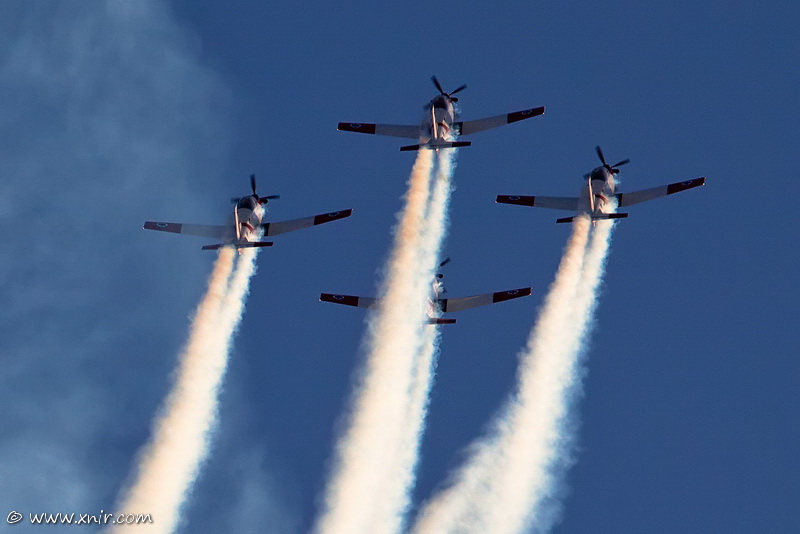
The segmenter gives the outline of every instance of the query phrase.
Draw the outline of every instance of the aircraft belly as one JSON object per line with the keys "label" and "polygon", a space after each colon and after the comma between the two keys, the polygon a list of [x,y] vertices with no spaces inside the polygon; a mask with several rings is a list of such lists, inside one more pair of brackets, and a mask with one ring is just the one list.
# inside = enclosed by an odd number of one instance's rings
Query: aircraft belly
{"label": "aircraft belly", "polygon": [[592,212],[592,204],[589,198],[588,188],[584,187],[581,192],[578,205],[578,212],[588,214]]}

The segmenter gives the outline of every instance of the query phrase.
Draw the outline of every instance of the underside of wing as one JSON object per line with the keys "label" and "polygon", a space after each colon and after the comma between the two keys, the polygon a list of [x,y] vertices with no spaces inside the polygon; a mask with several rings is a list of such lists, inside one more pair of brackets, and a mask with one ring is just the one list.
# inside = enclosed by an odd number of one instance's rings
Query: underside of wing
{"label": "underside of wing", "polygon": [[692,180],[674,183],[649,189],[626,193],[620,193],[615,195],[618,201],[618,207],[624,207],[687,190],[696,187],[701,186],[705,184],[705,177],[701,177]]}
{"label": "underside of wing", "polygon": [[533,108],[515,112],[477,120],[459,122],[455,123],[455,128],[459,135],[467,135],[481,131],[502,126],[544,114],[545,108],[541,107]]}
{"label": "underside of wing", "polygon": [[502,203],[520,205],[524,206],[576,211],[578,208],[579,199],[576,197],[557,197],[535,196],[501,195],[497,195],[496,203]]}
{"label": "underside of wing", "polygon": [[383,124],[357,123],[346,123],[342,122],[338,124],[337,129],[341,131],[346,131],[386,136],[414,139],[419,139],[420,135],[420,126],[397,125]]}
{"label": "underside of wing", "polygon": [[286,221],[267,223],[262,224],[265,236],[272,236],[297,230],[349,217],[353,213],[351,208],[346,210],[336,211],[303,218]]}
{"label": "underside of wing", "polygon": [[142,227],[145,229],[191,235],[218,239],[222,240],[227,239],[233,239],[235,232],[233,225],[203,225],[163,222],[146,221]]}
{"label": "underside of wing", "polygon": [[319,300],[323,302],[328,302],[350,306],[365,308],[372,308],[377,301],[378,300],[374,298],[346,295],[323,293],[320,296]]}
{"label": "underside of wing", "polygon": [[437,305],[442,312],[455,312],[467,309],[496,303],[531,295],[531,287],[522,288],[473,296],[460,298],[439,299],[436,301]]}

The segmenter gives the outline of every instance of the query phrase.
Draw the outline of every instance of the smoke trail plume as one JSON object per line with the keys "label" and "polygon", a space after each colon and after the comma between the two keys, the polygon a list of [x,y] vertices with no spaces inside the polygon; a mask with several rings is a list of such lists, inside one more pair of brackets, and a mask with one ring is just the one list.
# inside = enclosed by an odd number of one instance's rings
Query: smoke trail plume
{"label": "smoke trail plume", "polygon": [[348,429],[338,445],[338,459],[326,497],[324,513],[318,523],[317,530],[326,534],[345,533],[391,533],[400,531],[409,500],[409,491],[414,481],[414,471],[435,358],[437,336],[435,327],[427,325],[423,305],[430,297],[440,244],[445,230],[452,169],[452,150],[439,152],[433,194],[430,190],[433,155],[431,150],[420,150],[410,179],[405,208],[396,231],[394,247],[389,260],[379,309],[370,321],[365,345],[368,353],[365,369],[357,387]]}
{"label": "smoke trail plume", "polygon": [[521,353],[517,389],[488,437],[474,446],[471,458],[456,476],[453,484],[431,500],[421,512],[414,529],[415,533],[468,532],[519,533],[532,526],[538,530],[550,528],[557,514],[550,505],[558,484],[557,473],[569,461],[568,410],[570,402],[580,385],[577,358],[589,327],[608,244],[611,223],[602,222],[593,234],[591,246],[587,249],[589,222],[588,217],[578,217],[573,224],[573,232],[567,245],[554,281],[545,300],[525,350]]}
{"label": "smoke trail plume", "polygon": [[407,399],[411,384],[413,356],[418,352],[424,320],[424,311],[420,305],[427,297],[427,282],[418,261],[418,247],[423,230],[424,217],[430,193],[429,186],[432,164],[432,151],[420,150],[410,176],[406,202],[395,231],[395,240],[388,264],[378,311],[370,318],[365,342],[367,360],[356,387],[347,429],[337,445],[337,459],[326,493],[323,513],[317,524],[317,531],[325,534],[388,532],[396,521],[398,496],[387,491],[394,470],[391,462],[396,458],[407,409]]}
{"label": "smoke trail plume", "polygon": [[154,425],[154,432],[150,442],[141,453],[134,480],[118,509],[123,510],[147,510],[154,519],[153,524],[117,527],[114,532],[123,532],[134,529],[138,532],[171,533],[179,523],[179,512],[188,495],[209,450],[210,434],[216,422],[219,389],[226,369],[231,338],[240,320],[251,276],[254,272],[256,251],[247,248],[243,251],[233,270],[235,250],[226,246],[221,249],[209,281],[207,293],[197,308],[186,347],[181,355],[174,386]]}
{"label": "smoke trail plume", "polygon": [[[408,399],[407,426],[399,446],[399,457],[394,463],[397,473],[393,477],[398,490],[402,492],[401,499],[397,504],[397,522],[394,528],[398,532],[403,529],[407,510],[411,500],[410,492],[415,482],[415,472],[418,461],[420,444],[424,431],[429,402],[429,396],[439,350],[440,335],[437,325],[428,325],[424,328],[422,342],[413,362],[412,384]],[[441,245],[447,230],[447,216],[452,188],[452,176],[456,152],[452,149],[441,149],[437,153],[432,194],[428,203],[424,229],[419,249],[419,264],[427,270],[426,277],[427,282],[434,280],[440,255]]]}

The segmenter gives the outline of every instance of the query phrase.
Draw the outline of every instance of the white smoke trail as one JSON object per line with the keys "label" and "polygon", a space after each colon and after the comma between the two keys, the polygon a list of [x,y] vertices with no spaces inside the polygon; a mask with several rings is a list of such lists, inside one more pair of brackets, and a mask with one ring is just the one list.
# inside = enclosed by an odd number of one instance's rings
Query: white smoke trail
{"label": "white smoke trail", "polygon": [[421,512],[413,531],[419,533],[468,532],[519,533],[526,527],[531,512],[554,486],[550,469],[560,452],[563,426],[568,404],[564,394],[570,391],[576,379],[574,372],[578,343],[584,329],[575,323],[576,312],[575,307],[583,274],[589,228],[588,217],[578,217],[573,224],[573,232],[567,245],[554,281],[545,300],[525,351],[521,354],[517,390],[488,438],[474,446],[474,452],[467,464],[455,477],[455,483],[430,501]]}
{"label": "white smoke trail", "polygon": [[[398,532],[403,530],[406,513],[411,501],[410,493],[415,483],[415,472],[418,461],[420,444],[424,431],[429,402],[429,396],[439,350],[440,335],[437,325],[426,325],[419,351],[414,359],[412,385],[409,395],[409,405],[406,417],[407,425],[403,438],[399,445],[399,457],[395,463],[396,473],[393,477],[399,490],[403,491],[402,500],[397,506],[398,516],[394,531]],[[427,270],[426,279],[430,282],[434,279],[438,265],[442,243],[447,230],[447,216],[452,188],[452,176],[456,151],[452,149],[440,149],[437,153],[433,189],[427,208],[425,225],[419,250],[419,265]]]}
{"label": "white smoke trail", "polygon": [[558,438],[554,445],[548,467],[548,483],[535,498],[529,511],[521,519],[522,526],[513,532],[532,530],[536,532],[549,532],[560,518],[562,509],[560,500],[566,471],[574,461],[573,457],[576,426],[575,415],[571,413],[577,400],[582,396],[583,388],[582,379],[585,373],[581,365],[581,357],[586,351],[589,336],[594,323],[594,315],[598,302],[598,292],[605,270],[605,265],[614,223],[608,220],[598,220],[591,232],[590,239],[584,259],[580,281],[576,292],[572,320],[577,334],[571,338],[572,345],[567,347],[565,352],[572,357],[569,382],[565,384],[560,396],[564,411],[558,423]]}
{"label": "white smoke trail", "polygon": [[231,247],[221,249],[209,282],[208,291],[197,309],[186,348],[181,355],[174,386],[154,426],[153,436],[140,457],[135,479],[118,508],[120,510],[147,510],[154,519],[152,524],[115,527],[114,532],[129,531],[166,534],[174,531],[179,521],[179,512],[189,493],[210,448],[210,434],[216,423],[219,389],[227,367],[230,342],[240,320],[251,277],[255,269],[256,251],[247,248],[243,251],[232,274],[235,252]]}
{"label": "white smoke trail", "polygon": [[246,298],[249,293],[249,287],[250,281],[256,270],[256,259],[259,248],[243,248],[237,262],[235,271],[231,277],[226,295],[221,307],[218,326],[221,338],[225,343],[224,347],[225,353],[229,353],[232,341],[241,319]]}
{"label": "white smoke trail", "polygon": [[405,505],[405,481],[398,484],[393,478],[396,474],[394,462],[400,457],[408,410],[408,399],[412,385],[415,355],[419,353],[425,326],[425,313],[421,306],[429,294],[429,270],[418,261],[430,191],[432,152],[420,149],[411,173],[405,206],[396,229],[394,245],[388,264],[378,311],[370,319],[366,340],[367,358],[362,374],[355,388],[352,412],[349,416],[348,427],[337,446],[337,458],[325,497],[323,512],[316,526],[316,531],[329,534],[389,533],[397,530]]}

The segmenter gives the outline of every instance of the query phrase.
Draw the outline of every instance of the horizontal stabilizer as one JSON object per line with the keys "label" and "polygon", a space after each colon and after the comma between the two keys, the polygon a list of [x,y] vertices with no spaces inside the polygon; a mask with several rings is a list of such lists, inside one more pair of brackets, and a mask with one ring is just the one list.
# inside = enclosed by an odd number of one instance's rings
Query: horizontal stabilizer
{"label": "horizontal stabilizer", "polygon": [[238,249],[245,248],[257,248],[273,246],[275,244],[272,242],[246,242],[242,243],[216,244],[203,246],[201,250],[216,250],[226,246],[230,246],[234,247]]}
{"label": "horizontal stabilizer", "polygon": [[458,141],[454,142],[450,142],[431,144],[417,145],[402,146],[399,151],[415,151],[421,149],[429,149],[452,148],[464,147],[471,146],[471,142],[467,141]]}
{"label": "horizontal stabilizer", "polygon": [[410,145],[408,146],[404,146],[400,147],[400,151],[415,151],[420,149],[422,145]]}
{"label": "horizontal stabilizer", "polygon": [[[619,219],[628,217],[628,213],[610,213],[608,214],[600,214],[592,215],[591,218],[593,221],[598,220]],[[576,218],[574,217],[569,217],[557,219],[556,223],[568,223],[573,221]]]}
{"label": "horizontal stabilizer", "polygon": [[427,323],[428,324],[454,324],[456,323],[456,319],[444,318],[428,318]]}

